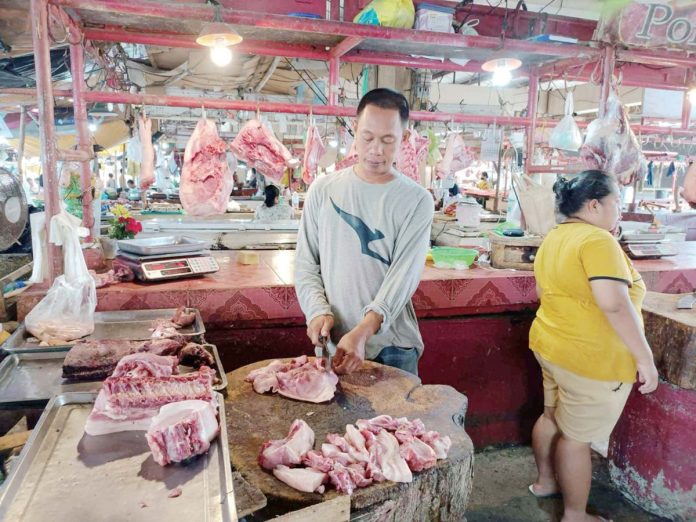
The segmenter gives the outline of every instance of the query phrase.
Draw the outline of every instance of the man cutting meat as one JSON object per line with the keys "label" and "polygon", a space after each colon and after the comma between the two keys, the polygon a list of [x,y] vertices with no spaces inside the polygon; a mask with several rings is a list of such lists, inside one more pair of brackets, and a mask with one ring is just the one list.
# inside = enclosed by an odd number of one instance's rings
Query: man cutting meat
{"label": "man cutting meat", "polygon": [[417,374],[418,362],[423,346],[414,310],[410,300],[419,283],[427,251],[433,214],[433,199],[426,190],[396,170],[393,166],[406,133],[409,111],[408,102],[401,94],[387,89],[375,89],[364,96],[358,104],[355,143],[358,159],[357,165],[315,180],[307,195],[297,242],[296,289],[301,307],[307,319],[308,335],[315,346],[320,345],[320,337],[338,340],[333,366],[337,373],[349,373],[358,369],[366,358]]}

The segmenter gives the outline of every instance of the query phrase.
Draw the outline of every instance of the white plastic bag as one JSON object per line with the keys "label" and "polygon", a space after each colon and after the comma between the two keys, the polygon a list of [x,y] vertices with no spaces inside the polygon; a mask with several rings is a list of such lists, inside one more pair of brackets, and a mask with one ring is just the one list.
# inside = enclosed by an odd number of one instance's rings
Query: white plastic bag
{"label": "white plastic bag", "polygon": [[46,295],[27,315],[25,322],[28,331],[43,342],[50,344],[59,344],[81,338],[93,332],[94,328],[94,314],[97,303],[95,283],[88,271],[80,245],[79,236],[87,236],[87,230],[80,226],[79,219],[62,210],[60,214],[53,217],[50,230],[50,242],[63,246],[64,268],[64,275],[57,277]]}
{"label": "white plastic bag", "polygon": [[565,103],[565,116],[552,131],[549,140],[550,146],[557,149],[572,151],[577,152],[582,145],[582,135],[578,126],[573,117],[573,97],[571,92],[568,92]]}

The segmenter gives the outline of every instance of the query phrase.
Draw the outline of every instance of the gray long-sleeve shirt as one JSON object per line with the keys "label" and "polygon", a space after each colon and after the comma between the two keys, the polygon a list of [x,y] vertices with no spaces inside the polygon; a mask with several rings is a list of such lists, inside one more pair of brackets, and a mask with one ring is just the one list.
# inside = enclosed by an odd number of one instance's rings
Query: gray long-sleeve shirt
{"label": "gray long-sleeve shirt", "polygon": [[373,360],[385,346],[415,347],[422,353],[423,345],[411,299],[420,281],[428,247],[434,208],[431,195],[415,182],[400,174],[387,184],[370,184],[360,179],[351,167],[316,180],[308,191],[298,235],[295,280],[298,300],[308,322],[322,314],[334,314],[332,337],[335,342],[359,323],[369,310],[384,316],[381,328],[367,343],[366,357]]}

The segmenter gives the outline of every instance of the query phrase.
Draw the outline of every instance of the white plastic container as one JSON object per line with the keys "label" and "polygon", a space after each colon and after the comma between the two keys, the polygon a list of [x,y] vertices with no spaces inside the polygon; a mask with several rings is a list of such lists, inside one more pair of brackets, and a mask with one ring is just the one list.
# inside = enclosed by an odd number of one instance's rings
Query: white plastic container
{"label": "white plastic container", "polygon": [[415,29],[420,30],[447,33],[453,33],[452,23],[454,13],[454,9],[442,6],[434,5],[424,3],[417,6],[416,15]]}
{"label": "white plastic container", "polygon": [[469,227],[479,227],[481,222],[480,219],[480,211],[481,209],[478,203],[472,198],[466,198],[457,203],[456,212],[456,217],[458,225]]}

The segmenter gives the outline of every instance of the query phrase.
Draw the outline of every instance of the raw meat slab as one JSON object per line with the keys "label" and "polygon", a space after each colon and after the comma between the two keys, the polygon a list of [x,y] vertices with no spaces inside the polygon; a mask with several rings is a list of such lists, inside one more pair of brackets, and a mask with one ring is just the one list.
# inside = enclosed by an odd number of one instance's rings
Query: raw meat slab
{"label": "raw meat slab", "polygon": [[249,372],[271,362],[261,361],[228,373],[228,395],[226,402],[228,434],[232,464],[250,484],[258,488],[272,501],[280,502],[289,509],[297,509],[336,497],[338,493],[334,489],[322,495],[302,493],[282,483],[258,465],[258,451],[265,440],[284,438],[294,419],[304,419],[315,432],[317,441],[323,441],[327,433],[344,433],[346,424],[385,413],[397,417],[420,418],[429,429],[451,437],[452,447],[446,460],[438,461],[436,467],[414,475],[414,480],[411,484],[379,483],[356,491],[351,498],[351,510],[370,513],[360,521],[387,520],[463,520],[472,485],[473,461],[473,445],[463,426],[467,405],[467,398],[451,387],[439,385],[422,385],[417,377],[394,368],[368,362],[356,373],[341,377],[334,401],[324,404],[314,404],[290,400],[278,395],[258,395],[245,379]]}

